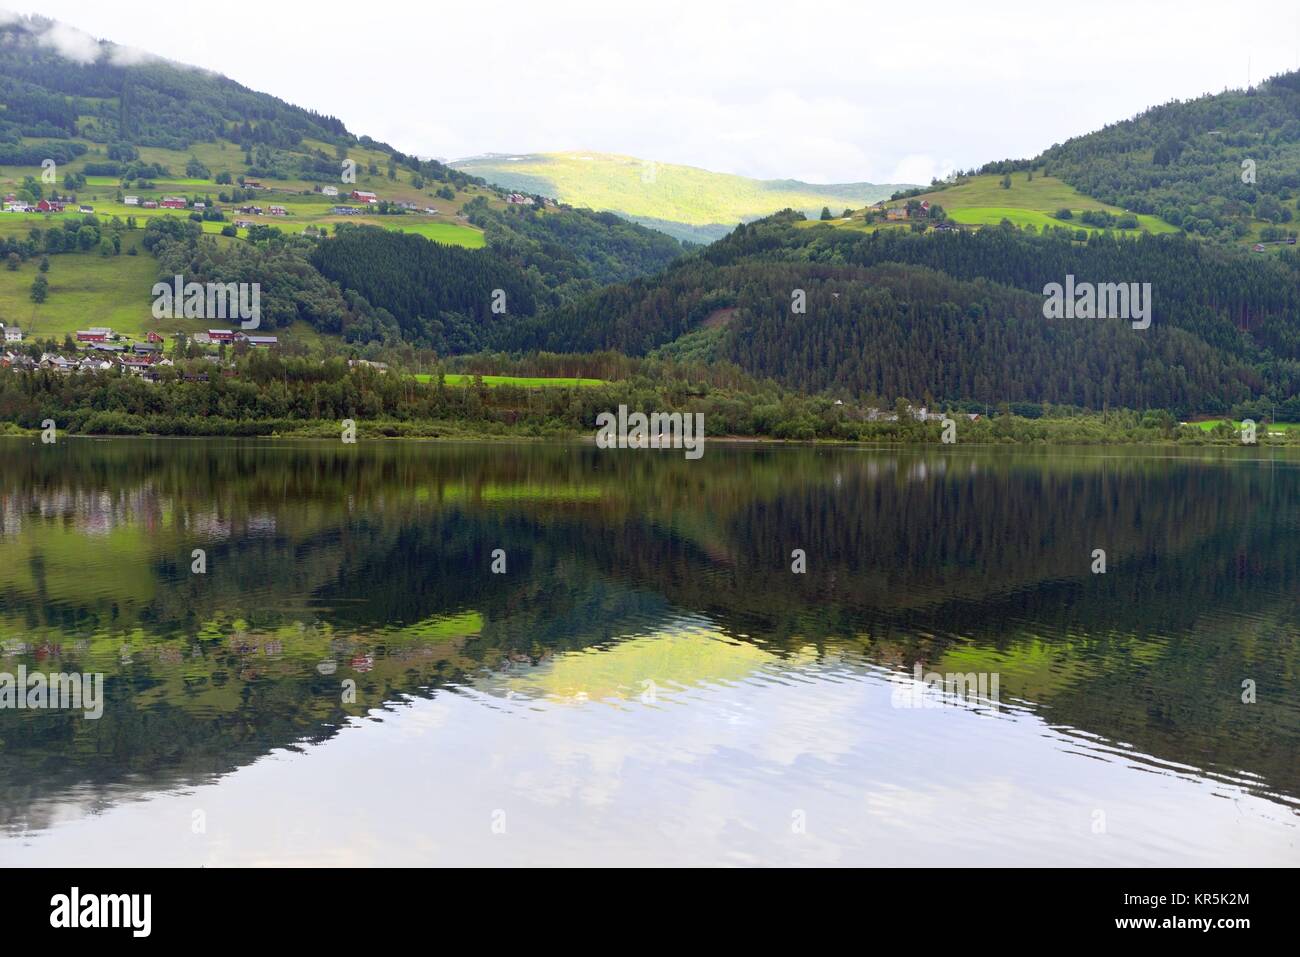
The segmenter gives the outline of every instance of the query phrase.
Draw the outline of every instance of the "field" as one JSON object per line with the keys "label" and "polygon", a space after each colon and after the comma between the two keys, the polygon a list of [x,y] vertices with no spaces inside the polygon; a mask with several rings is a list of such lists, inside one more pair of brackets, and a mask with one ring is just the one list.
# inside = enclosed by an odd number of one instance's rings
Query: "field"
{"label": "field", "polygon": [[817,215],[825,205],[837,213],[884,199],[903,186],[862,183],[818,185],[791,180],[766,181],[673,164],[653,162],[616,154],[570,152],[477,158],[456,163],[457,168],[508,188],[555,197],[569,204],[620,213],[672,233],[672,224],[721,227],[727,232],[739,222],[765,216],[787,207]]}
{"label": "field", "polygon": [[[354,148],[348,156],[357,162],[356,189],[367,189],[388,200],[410,202],[437,210],[435,214],[333,216],[330,211],[334,205],[350,205],[345,197],[328,197],[315,191],[318,184],[297,180],[263,180],[271,187],[240,203],[222,202],[219,196],[233,187],[183,175],[191,154],[208,166],[214,178],[221,171],[236,177],[244,171],[242,151],[233,143],[198,143],[187,152],[141,147],[141,160],[164,164],[173,175],[152,181],[150,188],[124,188],[114,176],[90,176],[76,193],[77,204],[91,206],[100,221],[135,219],[137,229],[125,232],[122,256],[102,257],[98,252],[51,255],[47,302],[38,305],[30,301],[30,287],[37,273],[35,261],[25,263],[16,273],[0,269],[0,321],[21,326],[26,338],[57,339],[93,325],[108,326],[130,338],[142,338],[149,329],[165,334],[200,331],[210,324],[200,320],[153,320],[151,288],[157,280],[158,263],[140,247],[143,228],[149,219],[161,216],[187,217],[190,211],[151,209],[124,204],[124,195],[138,196],[141,201],[177,194],[206,199],[225,208],[225,220],[201,222],[204,233],[230,243],[219,235],[235,218],[246,219],[290,233],[301,233],[309,227],[331,231],[344,222],[412,233],[440,243],[479,249],[487,244],[483,232],[456,218],[466,201],[484,195],[494,207],[503,205],[496,195],[480,187],[458,190],[452,200],[433,195],[443,184],[428,181],[422,190],[415,189],[410,171],[398,171],[394,180],[387,177],[386,157],[378,151]],[[58,221],[79,220],[83,214],[71,208],[63,213],[0,213],[0,236],[25,237],[33,228],[48,229]],[[66,192],[63,176],[81,171],[88,162],[105,162],[104,147],[88,142],[89,153],[58,168],[55,184],[43,184],[45,191]],[[28,175],[40,180],[41,169],[0,166],[0,189],[16,190]],[[310,345],[320,341],[315,329],[299,324],[274,333]],[[284,206],[287,217],[238,213],[237,205],[257,205],[266,210],[272,204]],[[333,152],[333,147],[307,141],[304,146]],[[369,162],[378,163],[379,175],[368,173]],[[344,195],[355,185],[337,183]],[[43,140],[30,138],[26,142],[37,145]],[[126,255],[134,247],[138,255]]]}
{"label": "field", "polygon": [[[188,152],[141,146],[140,160],[164,165],[172,175],[152,181],[152,189],[123,188],[115,177],[89,176],[85,186],[76,192],[78,203],[93,206],[96,215],[104,218],[133,216],[139,221],[162,215],[188,215],[188,212],[127,206],[119,198],[127,193],[146,201],[173,194],[204,198],[225,208],[225,222],[203,222],[204,232],[215,234],[237,217],[297,234],[310,226],[328,229],[339,222],[373,225],[416,234],[443,244],[480,248],[486,244],[481,231],[455,218],[466,201],[482,194],[494,207],[503,205],[496,195],[478,186],[459,192],[452,201],[433,195],[442,184],[427,181],[422,189],[415,189],[410,171],[400,169],[391,181],[386,174],[386,156],[357,146],[348,153],[357,164],[355,184],[333,183],[344,196],[326,197],[315,189],[324,184],[303,180],[262,180],[269,188],[258,193],[256,199],[223,204],[218,196],[233,187],[217,185],[214,180],[184,176],[186,165],[192,155],[210,169],[212,176],[228,171],[235,179],[245,172],[242,151],[234,143],[196,143]],[[332,216],[329,211],[333,205],[352,205],[345,195],[353,188],[373,191],[383,199],[437,209],[437,214]],[[0,236],[21,235],[51,218],[50,214],[0,213]],[[88,163],[106,161],[103,146],[87,141],[88,153],[58,168],[56,183],[45,187],[64,193],[63,175],[81,172]],[[0,188],[15,190],[26,176],[40,177],[40,169],[0,166]],[[257,205],[265,209],[272,204],[286,207],[288,217],[238,213],[238,205]],[[304,149],[319,149],[334,156],[333,146],[304,140]],[[34,145],[43,142],[40,138],[26,138],[23,142]],[[379,173],[370,175],[369,163],[376,162]],[[79,216],[77,212],[65,212],[62,216]]]}
{"label": "field", "polygon": [[[1260,420],[1256,422],[1257,429],[1262,431],[1266,428],[1270,431],[1282,432],[1300,430],[1300,423],[1286,422],[1272,423]],[[1219,419],[1206,420],[1184,423],[1206,431],[1211,431],[1225,420]],[[1235,430],[1240,430],[1242,421],[1233,421],[1232,425]]]}
{"label": "field", "polygon": [[[530,388],[553,387],[592,387],[606,384],[605,380],[590,378],[540,377],[529,377],[494,375],[483,375],[482,380],[486,386],[514,386]],[[471,374],[445,374],[446,385],[462,385],[471,382],[475,377]],[[433,380],[432,374],[422,373],[413,375],[418,382],[427,383]]]}
{"label": "field", "polygon": [[[1077,217],[1086,210],[1105,211],[1117,216],[1125,211],[1088,197],[1062,182],[1051,177],[1037,175],[1030,181],[1025,174],[1015,174],[1010,189],[1000,187],[1001,176],[977,176],[959,185],[929,192],[914,198],[942,206],[950,221],[957,224],[975,226],[1000,224],[1004,219],[1019,227],[1031,226],[1039,230],[1053,226],[1095,232],[1100,230],[1081,223]],[[865,223],[862,210],[857,210],[852,217],[832,219],[823,224],[816,219],[799,225],[808,228],[823,225],[867,231],[889,228],[909,228],[906,221]],[[1177,232],[1177,228],[1154,216],[1136,215],[1140,230],[1155,234]],[[1069,220],[1058,220],[1054,213],[1068,207],[1076,217]],[[904,205],[905,199],[885,204],[891,207]]]}
{"label": "field", "polygon": [[[1002,189],[1000,175],[977,176],[962,184],[926,194],[918,198],[942,205],[954,222],[973,225],[998,224],[1004,217],[1017,226],[1033,225],[1041,230],[1044,226],[1065,226],[1073,228],[1089,228],[1076,219],[1065,221],[1056,219],[1054,214],[1060,209],[1069,208],[1075,215],[1088,210],[1108,212],[1118,216],[1125,211],[1086,196],[1067,184],[1052,177],[1039,175],[1030,180],[1026,172],[1011,175],[1011,188]],[[1178,232],[1177,228],[1154,216],[1136,215],[1141,230],[1153,233]]]}
{"label": "field", "polygon": [[[123,255],[104,257],[96,253],[69,253],[50,256],[50,269],[46,276],[50,284],[47,301],[38,305],[29,300],[30,286],[37,273],[36,261],[25,263],[16,273],[0,268],[0,322],[19,325],[26,341],[50,338],[61,342],[64,337],[91,326],[105,326],[130,339],[143,340],[150,329],[167,337],[169,349],[172,334],[179,331],[191,334],[219,324],[199,319],[154,319],[151,310],[153,284],[158,281],[158,262],[142,250],[135,256],[126,255],[126,250],[140,242],[140,233],[125,233]],[[298,322],[286,329],[264,330],[284,341],[293,340],[310,348],[319,344],[322,335],[309,324]]]}
{"label": "field", "polygon": [[124,251],[121,256],[103,257],[96,253],[59,254],[50,257],[49,292],[46,302],[38,305],[29,300],[30,287],[38,273],[35,259],[26,263],[17,271],[0,270],[0,321],[21,326],[26,339],[50,337],[61,340],[64,334],[95,325],[107,326],[141,336],[152,323],[150,290],[158,275],[158,262],[142,251],[136,256],[127,255],[125,250],[139,242],[140,236],[128,234],[124,237]]}

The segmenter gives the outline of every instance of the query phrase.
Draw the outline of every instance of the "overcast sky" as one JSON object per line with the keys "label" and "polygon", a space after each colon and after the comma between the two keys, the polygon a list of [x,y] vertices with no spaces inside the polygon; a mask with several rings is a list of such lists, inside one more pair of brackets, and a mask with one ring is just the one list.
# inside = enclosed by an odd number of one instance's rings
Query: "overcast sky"
{"label": "overcast sky", "polygon": [[[249,87],[341,118],[352,131],[380,138],[407,152],[453,159],[485,152],[600,150],[766,178],[796,178],[814,182],[928,182],[932,176],[999,158],[1029,156],[1065,138],[1132,115],[1149,105],[1235,87],[1300,65],[1300,4],[1293,0],[1255,0],[1239,4],[1193,0],[877,3],[872,0],[684,0],[466,0],[452,3],[261,0],[142,2],[138,0],[43,0],[35,9],[7,0],[9,9],[51,17],[95,36],[224,73]],[[70,33],[60,40],[75,52],[78,37]]]}

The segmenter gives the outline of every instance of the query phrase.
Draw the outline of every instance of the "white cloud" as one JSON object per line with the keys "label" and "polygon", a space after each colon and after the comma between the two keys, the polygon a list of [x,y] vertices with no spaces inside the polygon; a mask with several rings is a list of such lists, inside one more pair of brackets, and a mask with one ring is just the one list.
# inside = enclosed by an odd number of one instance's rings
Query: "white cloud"
{"label": "white cloud", "polygon": [[110,62],[117,66],[129,67],[157,61],[163,59],[150,51],[127,46],[112,44],[109,49],[109,56]]}
{"label": "white cloud", "polygon": [[101,53],[100,46],[94,37],[68,24],[56,22],[38,36],[38,42],[42,45],[55,49],[61,56],[78,63],[86,64],[93,63]]}
{"label": "white cloud", "polygon": [[[253,24],[263,39],[292,38],[295,56],[235,55],[228,44],[216,42],[207,9],[180,4],[160,23],[155,5],[138,0],[42,0],[41,13],[93,34],[227,74],[248,86],[341,118],[350,128],[423,155],[462,156],[481,153],[593,149],[762,177],[833,181],[921,179],[996,159],[1027,155],[1174,97],[1189,98],[1246,82],[1248,58],[1254,79],[1296,67],[1299,11],[1293,0],[1260,0],[1242,17],[1209,0],[1134,2],[1097,0],[1086,9],[1024,0],[991,0],[983,4],[934,0],[923,9],[835,0],[658,0],[653,4],[614,5],[594,0],[476,0],[431,8],[414,0],[394,0],[385,11],[402,28],[384,31],[382,43],[358,42],[338,24],[356,21],[351,0],[320,0],[307,17],[294,5],[228,0],[221,9],[230,22]],[[67,45],[88,49],[74,36]]]}

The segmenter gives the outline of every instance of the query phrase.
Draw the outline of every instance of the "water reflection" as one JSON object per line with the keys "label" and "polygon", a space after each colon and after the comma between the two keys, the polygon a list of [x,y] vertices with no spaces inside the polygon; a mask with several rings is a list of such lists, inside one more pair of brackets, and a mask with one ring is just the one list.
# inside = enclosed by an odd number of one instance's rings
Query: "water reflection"
{"label": "water reflection", "polygon": [[[982,848],[1015,833],[1021,860],[1177,862],[1208,856],[1297,861],[1295,835],[1300,796],[1296,523],[1300,522],[1300,469],[1292,459],[1261,460],[1234,453],[950,451],[713,447],[704,459],[547,446],[68,441],[53,447],[9,439],[0,444],[0,670],[104,671],[108,702],[99,722],[60,712],[0,711],[0,857],[57,851],[75,821],[94,821],[103,854],[202,791],[206,805],[255,799],[298,806],[325,767],[363,759],[369,773],[276,832],[262,813],[188,851],[214,863],[254,860],[249,841],[294,860],[410,860],[422,849],[487,862],[498,851],[449,836],[459,813],[483,815],[497,788],[558,834],[517,843],[504,859],[554,852],[558,859],[656,858],[689,841],[693,861],[861,860],[855,851],[943,860],[942,839],[962,835]],[[1002,707],[897,708],[890,694],[915,670],[998,674]],[[354,809],[401,785],[439,792],[440,818],[394,808],[393,835],[357,855]],[[1218,805],[1248,810],[1250,839],[1237,845]],[[1090,842],[1101,809],[1127,839]],[[554,794],[600,812],[578,824]],[[1106,549],[1107,574],[1090,573],[1095,548]],[[792,550],[806,552],[807,574],[791,573]],[[506,574],[490,573],[494,549],[506,551]],[[206,574],[191,573],[193,549],[206,552]],[[1254,682],[1256,704],[1242,704],[1242,681]]]}

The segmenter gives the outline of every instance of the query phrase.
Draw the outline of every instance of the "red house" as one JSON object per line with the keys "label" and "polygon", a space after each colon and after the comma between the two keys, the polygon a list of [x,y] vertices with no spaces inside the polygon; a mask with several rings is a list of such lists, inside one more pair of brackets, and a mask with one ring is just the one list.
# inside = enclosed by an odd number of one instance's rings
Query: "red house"
{"label": "red house", "polygon": [[221,330],[209,329],[208,332],[209,339],[213,342],[233,342],[235,337],[234,331],[228,330]]}
{"label": "red house", "polygon": [[378,199],[376,194],[372,192],[359,190],[353,190],[351,194],[351,198],[357,201],[372,204],[377,203]]}
{"label": "red house", "polygon": [[94,329],[86,331],[78,331],[75,339],[79,342],[107,342],[109,338],[109,331],[101,329]]}
{"label": "red house", "polygon": [[186,208],[186,201],[181,198],[168,197],[161,200],[160,205],[162,208],[175,209],[182,209]]}
{"label": "red house", "polygon": [[38,212],[59,212],[63,211],[63,204],[57,201],[43,199],[38,202],[36,208]]}
{"label": "red house", "polygon": [[165,338],[153,331],[149,331],[147,335],[147,341],[151,343],[163,343]]}

